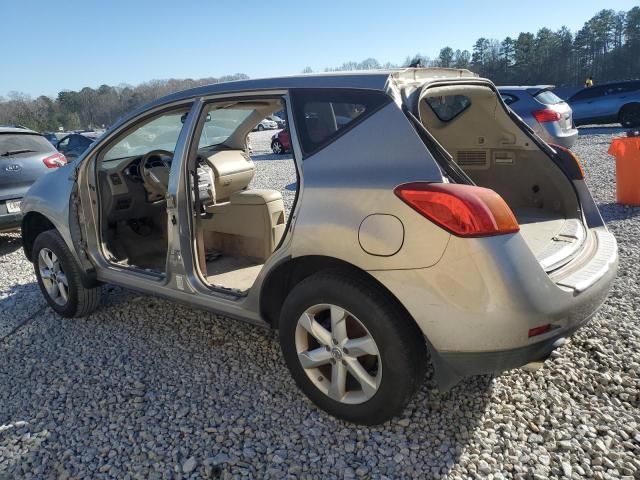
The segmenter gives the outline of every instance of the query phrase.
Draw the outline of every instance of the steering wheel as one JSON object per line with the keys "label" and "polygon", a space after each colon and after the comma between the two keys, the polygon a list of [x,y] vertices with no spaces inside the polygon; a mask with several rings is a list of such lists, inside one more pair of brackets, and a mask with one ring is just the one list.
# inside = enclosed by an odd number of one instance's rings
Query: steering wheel
{"label": "steering wheel", "polygon": [[140,162],[140,176],[142,177],[149,201],[156,201],[164,199],[168,190],[168,185],[170,173],[170,161],[173,157],[173,153],[166,150],[159,149],[150,151],[143,156]]}

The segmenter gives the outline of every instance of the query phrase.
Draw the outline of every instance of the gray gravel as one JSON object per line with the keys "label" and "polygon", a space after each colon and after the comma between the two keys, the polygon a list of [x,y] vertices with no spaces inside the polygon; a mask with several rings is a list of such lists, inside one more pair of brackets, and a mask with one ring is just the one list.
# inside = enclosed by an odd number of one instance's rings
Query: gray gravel
{"label": "gray gravel", "polygon": [[[103,308],[84,319],[62,320],[43,304],[30,265],[22,255],[18,236],[0,234],[0,376],[0,478],[284,478],[441,478],[640,478],[640,325],[639,320],[640,208],[627,208],[614,204],[613,161],[605,153],[612,136],[609,128],[581,138],[575,150],[583,161],[594,196],[620,244],[620,273],[612,294],[597,316],[537,372],[514,371],[496,378],[471,378],[443,396],[425,384],[402,417],[376,428],[352,426],[332,418],[312,406],[296,388],[284,366],[275,334],[222,317],[105,285]],[[277,174],[287,161],[264,155],[256,161],[258,170],[290,181],[292,172]]]}

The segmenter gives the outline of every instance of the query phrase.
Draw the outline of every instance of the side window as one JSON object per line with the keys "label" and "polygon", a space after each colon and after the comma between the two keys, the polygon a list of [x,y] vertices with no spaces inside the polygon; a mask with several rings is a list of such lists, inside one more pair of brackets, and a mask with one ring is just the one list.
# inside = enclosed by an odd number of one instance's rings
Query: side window
{"label": "side window", "polygon": [[184,120],[190,108],[191,107],[187,107],[163,113],[148,120],[141,122],[126,134],[108,148],[103,157],[103,161],[108,161],[121,158],[144,155],[154,150],[164,150],[173,153],[180,133],[182,129]]}
{"label": "side window", "polygon": [[308,156],[325,146],[345,130],[353,127],[391,101],[385,93],[359,90],[319,90],[296,90],[292,92],[294,115],[302,150]]}
{"label": "side window", "polygon": [[593,99],[600,96],[604,95],[604,87],[592,87],[591,88],[585,89],[581,91],[574,95],[571,99],[573,101],[580,101]]}
{"label": "side window", "polygon": [[463,95],[449,95],[447,96],[442,96],[426,97],[425,100],[439,120],[443,122],[449,122],[455,118],[468,108],[471,104],[471,100],[467,97]]}
{"label": "side window", "polygon": [[69,146],[70,149],[76,149],[81,147],[82,142],[80,138],[77,138],[79,137],[75,135],[70,137]]}

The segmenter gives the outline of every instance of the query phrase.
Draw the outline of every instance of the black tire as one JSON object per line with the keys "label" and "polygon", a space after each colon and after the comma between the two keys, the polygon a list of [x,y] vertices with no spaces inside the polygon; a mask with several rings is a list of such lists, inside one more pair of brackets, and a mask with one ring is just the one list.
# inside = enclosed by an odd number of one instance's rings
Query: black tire
{"label": "black tire", "polygon": [[[32,257],[38,284],[46,300],[54,311],[64,317],[68,318],[85,316],[94,311],[100,305],[101,287],[85,288],[82,283],[80,269],[64,241],[57,231],[50,230],[39,234],[34,243]],[[63,304],[57,303],[51,296],[44,285],[39,266],[39,257],[43,249],[47,249],[55,254],[60,264],[61,270],[65,274],[68,287],[67,299]]]}
{"label": "black tire", "polygon": [[273,153],[276,154],[282,154],[284,153],[284,149],[280,141],[278,140],[274,140],[272,143],[271,148]]}
{"label": "black tire", "polygon": [[632,105],[627,105],[622,108],[619,115],[619,120],[621,124],[624,128],[634,128],[640,126],[640,104],[630,104]]}
{"label": "black tire", "polygon": [[[335,417],[360,424],[369,425],[379,424],[401,413],[412,396],[424,381],[428,358],[428,354],[423,336],[416,325],[388,294],[372,282],[337,271],[325,271],[313,275],[300,282],[288,295],[282,309],[279,326],[279,337],[284,359],[297,385],[315,404]],[[350,404],[335,400],[318,388],[310,379],[300,362],[296,348],[295,337],[298,320],[307,309],[317,304],[333,304],[347,310],[364,325],[375,342],[379,351],[382,367],[382,373],[379,387],[373,396],[362,403]]]}
{"label": "black tire", "polygon": [[258,124],[257,129],[258,131],[262,131],[264,130],[264,126],[262,124]]}

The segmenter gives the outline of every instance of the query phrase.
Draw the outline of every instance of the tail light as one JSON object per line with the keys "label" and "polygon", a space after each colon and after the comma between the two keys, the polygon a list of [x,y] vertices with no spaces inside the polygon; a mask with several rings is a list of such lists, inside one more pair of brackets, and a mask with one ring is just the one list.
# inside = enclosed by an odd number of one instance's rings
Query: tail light
{"label": "tail light", "polygon": [[580,174],[578,179],[585,179],[585,173],[580,161],[576,155],[570,150],[564,147],[554,144],[549,144],[553,149],[558,150],[563,153],[566,158],[574,162],[576,167]]}
{"label": "tail light", "polygon": [[415,182],[401,185],[395,188],[394,193],[409,206],[425,217],[456,236],[465,237],[477,237],[492,236],[519,232],[519,225],[514,215],[501,196],[492,190],[476,186],[453,184]]}
{"label": "tail light", "polygon": [[536,120],[540,123],[559,121],[561,119],[561,115],[557,112],[553,110],[549,109],[542,109],[531,112]]}
{"label": "tail light", "polygon": [[63,166],[67,164],[67,160],[65,156],[61,153],[56,153],[52,155],[44,158],[43,161],[47,168],[57,168]]}

